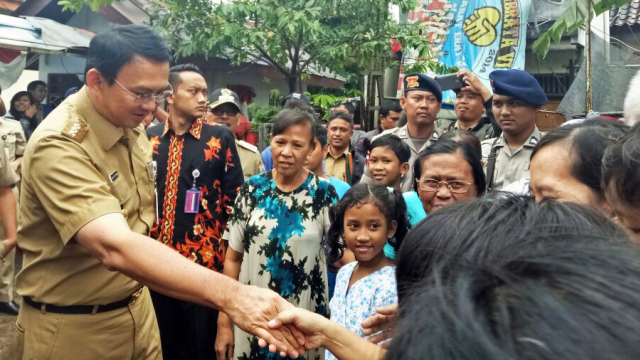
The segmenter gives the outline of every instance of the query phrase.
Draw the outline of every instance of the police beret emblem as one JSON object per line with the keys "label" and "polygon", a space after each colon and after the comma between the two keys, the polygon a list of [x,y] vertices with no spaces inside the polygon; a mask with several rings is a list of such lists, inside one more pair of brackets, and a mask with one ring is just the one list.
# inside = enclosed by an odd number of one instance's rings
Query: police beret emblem
{"label": "police beret emblem", "polygon": [[417,88],[419,87],[418,76],[411,76],[406,78],[406,87],[409,88]]}

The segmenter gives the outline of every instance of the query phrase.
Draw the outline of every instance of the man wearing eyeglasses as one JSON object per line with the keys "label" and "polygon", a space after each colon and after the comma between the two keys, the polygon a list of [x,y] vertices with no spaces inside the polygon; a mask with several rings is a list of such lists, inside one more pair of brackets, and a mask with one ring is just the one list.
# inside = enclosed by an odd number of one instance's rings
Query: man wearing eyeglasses
{"label": "man wearing eyeglasses", "polygon": [[[301,349],[296,340],[300,335],[294,327],[278,333],[268,330],[267,321],[291,305],[272,292],[243,285],[194,261],[201,259],[215,261],[215,254],[207,247],[194,247],[194,233],[215,238],[215,232],[224,230],[194,223],[191,229],[180,228],[184,233],[161,238],[165,243],[148,237],[156,219],[155,170],[152,147],[140,123],[172,92],[168,82],[171,57],[170,50],[161,38],[147,27],[130,25],[110,29],[92,38],[88,52],[85,86],[55,109],[35,131],[25,150],[22,171],[21,227],[18,234],[18,246],[24,251],[24,266],[17,279],[17,291],[24,299],[16,322],[18,357],[28,359],[162,359],[159,331],[148,288],[171,297],[225,311],[239,327],[259,336],[295,357]],[[218,204],[223,210],[227,194],[214,184],[204,184],[198,177],[192,194],[179,193],[172,184],[167,184],[166,191],[158,195],[175,203],[169,204],[182,210],[204,205],[214,193],[216,205],[209,205],[209,211],[194,213],[194,217],[203,221],[218,216]],[[231,167],[235,154],[229,146],[222,152],[222,144],[212,137],[201,156],[222,159],[222,166]],[[190,162],[175,164],[188,169],[189,178],[170,178],[178,183],[192,185],[196,173]],[[172,151],[180,150],[184,142],[179,140],[200,133],[187,126],[190,135],[174,136]],[[181,235],[185,246],[175,250],[168,247]],[[211,170],[199,169],[204,177]],[[172,224],[176,219],[160,219]],[[203,197],[195,202],[196,193]],[[188,253],[189,259],[177,252]],[[184,200],[190,194],[192,201]]]}
{"label": "man wearing eyeglasses", "polygon": [[[401,181],[401,192],[411,191],[413,187],[413,165],[420,152],[428,147],[432,142],[436,141],[443,132],[435,126],[435,119],[442,106],[442,91],[438,83],[433,79],[424,74],[407,74],[403,81],[404,93],[399,103],[407,116],[407,124],[401,127],[385,131],[374,137],[372,141],[386,134],[392,134],[397,136],[411,148],[411,156],[409,160],[409,170]],[[369,176],[368,165],[361,181],[365,183],[373,183]]]}
{"label": "man wearing eyeglasses", "polygon": [[[239,124],[240,104],[240,99],[236,93],[225,88],[215,90],[210,97],[209,109],[211,112],[211,122],[229,128],[235,136]],[[258,148],[242,140],[235,139],[240,160],[245,181],[252,176],[261,173],[265,171],[261,156]]]}

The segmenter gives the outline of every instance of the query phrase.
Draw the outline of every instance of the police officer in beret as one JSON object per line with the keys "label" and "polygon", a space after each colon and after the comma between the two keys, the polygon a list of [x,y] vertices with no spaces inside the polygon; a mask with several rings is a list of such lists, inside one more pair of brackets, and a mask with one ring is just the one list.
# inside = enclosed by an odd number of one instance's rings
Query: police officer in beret
{"label": "police officer in beret", "polygon": [[[411,148],[411,156],[409,162],[409,171],[403,177],[401,181],[401,188],[402,192],[411,191],[413,184],[413,164],[419,153],[439,138],[443,131],[435,127],[435,119],[441,108],[442,102],[442,91],[438,83],[433,79],[423,74],[414,73],[406,75],[403,80],[404,90],[400,103],[407,117],[407,124],[401,127],[388,130],[381,133],[372,139],[372,141],[381,136],[388,134],[392,134],[397,136]],[[367,167],[361,181],[365,183],[372,183]]]}
{"label": "police officer in beret", "polygon": [[492,190],[500,190],[512,183],[529,177],[530,157],[533,149],[543,135],[538,129],[535,123],[537,112],[541,106],[547,104],[548,100],[543,90],[535,78],[525,71],[512,69],[508,70],[495,70],[490,75],[490,79],[493,89],[493,96],[492,111],[503,133],[494,139],[489,139],[482,142],[483,162],[487,179],[487,189]]}
{"label": "police officer in beret", "polygon": [[[228,127],[235,136],[236,130],[238,128],[240,111],[240,99],[236,93],[228,89],[218,89],[211,94],[209,108],[212,115],[212,122],[216,124]],[[236,139],[237,150],[239,155],[244,178],[245,181],[250,177],[265,171],[260,152],[257,147],[245,141]]]}

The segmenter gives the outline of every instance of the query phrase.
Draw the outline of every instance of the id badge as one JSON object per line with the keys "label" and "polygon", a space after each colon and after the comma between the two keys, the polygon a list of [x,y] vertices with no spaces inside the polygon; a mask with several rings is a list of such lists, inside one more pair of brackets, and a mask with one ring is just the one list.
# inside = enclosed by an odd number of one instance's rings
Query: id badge
{"label": "id badge", "polygon": [[187,190],[186,194],[185,203],[185,207],[184,212],[187,213],[198,213],[199,209],[200,201],[200,193],[199,189],[194,188],[190,188],[192,189]]}

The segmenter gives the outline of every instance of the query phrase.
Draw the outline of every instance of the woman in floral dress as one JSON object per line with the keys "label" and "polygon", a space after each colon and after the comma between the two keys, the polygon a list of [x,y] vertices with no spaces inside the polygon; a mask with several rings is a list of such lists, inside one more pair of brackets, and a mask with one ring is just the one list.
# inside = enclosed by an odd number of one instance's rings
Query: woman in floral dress
{"label": "woman in floral dress", "polygon": [[[225,237],[229,242],[223,273],[243,283],[271,289],[296,306],[327,316],[328,312],[328,295],[325,254],[321,245],[323,236],[330,226],[328,214],[330,206],[337,201],[337,194],[328,181],[322,180],[302,166],[315,143],[313,118],[309,113],[293,110],[283,110],[276,117],[273,128],[271,145],[275,169],[269,172],[253,176],[244,183],[237,197]],[[229,318],[221,312],[218,321],[216,348],[218,359],[278,359],[280,355],[268,353],[268,349],[259,347],[257,338],[236,328],[232,332]],[[306,352],[300,359],[324,359],[324,349]]]}

